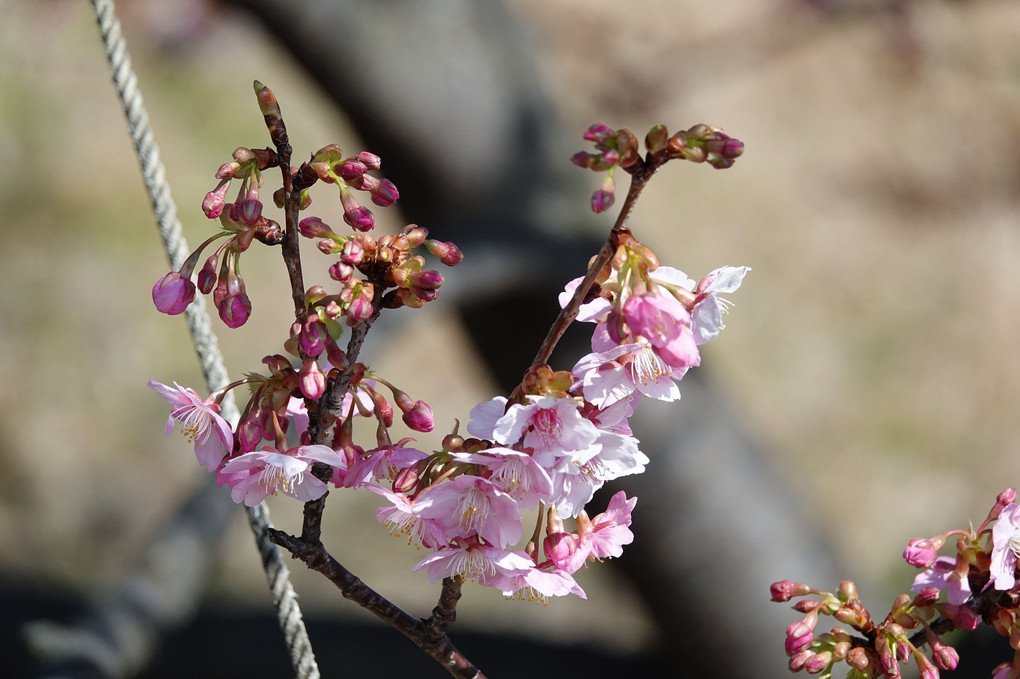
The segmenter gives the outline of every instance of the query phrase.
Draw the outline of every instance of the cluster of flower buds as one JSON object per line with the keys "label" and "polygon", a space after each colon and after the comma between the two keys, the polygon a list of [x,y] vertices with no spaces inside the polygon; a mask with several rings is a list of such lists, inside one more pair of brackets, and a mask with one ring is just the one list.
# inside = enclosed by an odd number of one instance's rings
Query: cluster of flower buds
{"label": "cluster of flower buds", "polygon": [[343,220],[351,227],[362,232],[373,230],[375,223],[374,215],[370,209],[359,204],[352,190],[367,191],[372,202],[381,207],[387,207],[395,203],[400,195],[391,180],[374,178],[367,172],[381,169],[380,157],[367,151],[348,158],[343,158],[342,149],[337,145],[331,144],[314,153],[309,164],[321,181],[338,186],[343,212]]}
{"label": "cluster of flower buds", "polygon": [[596,213],[602,213],[615,203],[615,171],[618,167],[634,175],[641,167],[656,167],[669,159],[684,159],[699,163],[706,162],[718,169],[730,168],[743,151],[743,143],[727,135],[718,128],[700,124],[670,136],[665,125],[655,125],[645,137],[645,145],[649,156],[642,160],[636,135],[627,129],[614,130],[603,123],[595,123],[584,133],[584,139],[594,143],[597,153],[581,151],[571,156],[571,162],[582,168],[606,173],[601,185],[591,196],[591,209]]}
{"label": "cluster of flower buds", "polygon": [[[806,616],[787,628],[786,643],[790,670],[829,675],[837,662],[847,662],[851,679],[901,676],[901,664],[914,660],[922,679],[938,679],[941,670],[954,670],[959,662],[959,653],[939,636],[952,629],[971,631],[984,621],[1010,640],[1010,646],[1018,651],[1013,661],[996,667],[993,679],[1016,679],[1020,674],[1020,586],[1016,582],[1017,555],[1020,550],[1020,505],[1015,504],[1015,491],[1009,488],[998,496],[994,505],[979,529],[955,530],[930,538],[912,538],[902,554],[909,565],[925,569],[914,578],[911,594],[899,594],[885,619],[877,623],[859,600],[855,586],[849,581],[842,583],[836,594],[819,591],[803,584],[783,581],[772,584],[772,600],[784,602],[796,597],[820,597],[798,601],[793,608]],[[835,627],[828,633],[816,636],[814,631],[820,615],[828,615],[862,636],[851,635],[841,627]],[[957,536],[955,556],[938,556],[951,536]],[[926,644],[930,651],[930,659],[920,648]]]}

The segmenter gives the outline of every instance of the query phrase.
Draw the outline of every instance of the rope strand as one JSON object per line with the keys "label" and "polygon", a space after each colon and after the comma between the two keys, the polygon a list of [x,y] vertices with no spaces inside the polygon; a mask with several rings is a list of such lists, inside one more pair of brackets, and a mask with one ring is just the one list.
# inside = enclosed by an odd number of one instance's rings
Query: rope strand
{"label": "rope strand", "polygon": [[[172,269],[179,269],[189,253],[180,222],[146,112],[112,0],[91,0],[97,19],[114,83],[125,113],[158,229]],[[272,527],[265,502],[255,507],[246,507],[250,527],[253,532],[275,606],[279,623],[284,634],[293,667],[299,679],[318,679],[320,675],[286,566],[278,548],[268,539],[268,531]],[[189,330],[210,392],[228,384],[229,380],[203,298],[199,296],[185,311]],[[228,392],[222,401],[222,416],[235,427],[240,416],[232,393]]]}

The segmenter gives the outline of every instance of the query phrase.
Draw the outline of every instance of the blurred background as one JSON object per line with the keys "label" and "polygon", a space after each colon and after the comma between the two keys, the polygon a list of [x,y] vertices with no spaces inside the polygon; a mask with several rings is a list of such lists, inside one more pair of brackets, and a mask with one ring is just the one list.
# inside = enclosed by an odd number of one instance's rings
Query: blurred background
{"label": "blurred background", "polygon": [[[512,233],[515,218],[566,230],[578,240],[609,226],[612,218],[584,214],[598,178],[567,163],[592,121],[643,132],[658,122],[674,131],[705,121],[745,142],[745,155],[727,172],[678,163],[666,167],[647,189],[630,226],[662,259],[697,278],[723,264],[752,266],[722,337],[704,350],[704,378],[802,512],[769,539],[824,536],[842,577],[870,583],[862,598],[879,616],[915,574],[899,557],[906,540],[980,522],[1000,491],[1020,479],[1020,420],[1013,412],[1020,393],[1020,268],[1014,263],[1020,248],[1020,4],[1002,0],[723,1],[643,0],[633,3],[505,0],[516,48],[531,59],[504,105],[513,109],[523,92],[544,91],[549,107],[543,130],[566,131],[538,150],[522,135],[509,153],[495,146],[486,169],[523,164],[525,177],[550,153],[567,176],[556,205],[532,201],[514,213],[514,182],[493,180],[508,204],[505,226],[479,222],[468,238],[483,251],[487,230]],[[0,0],[0,206],[0,382],[0,614],[15,658],[23,658],[23,623],[39,618],[63,619],[116,586],[154,530],[201,486],[205,476],[180,436],[163,437],[166,404],[144,386],[148,379],[202,387],[183,322],[154,311],[149,290],[167,269],[88,2]],[[198,208],[217,168],[237,146],[268,142],[250,87],[257,77],[279,97],[297,158],[333,141],[356,153],[378,112],[338,108],[346,93],[325,90],[284,32],[268,30],[261,3],[124,1],[117,6],[188,239],[196,245],[211,229]],[[626,664],[662,642],[648,602],[623,573],[625,557],[579,574],[590,599],[528,605],[468,586],[453,637],[460,633],[594,647]],[[438,433],[418,438],[423,449],[437,444],[443,427],[501,389],[475,350],[456,305],[469,303],[449,270],[450,298],[381,331],[369,357],[388,376],[413,375],[400,386],[433,405]],[[327,507],[327,547],[347,566],[414,615],[428,615],[438,591],[423,574],[407,574],[421,556],[374,523],[374,498],[333,492]],[[274,635],[264,578],[241,510],[223,537],[195,633],[226,641],[240,625],[264,621],[267,640]],[[285,277],[276,252],[255,248],[245,258],[245,276],[254,307],[251,323],[220,338],[232,376],[253,369],[288,328]],[[449,127],[410,131],[401,143],[429,148],[440,140],[453,166],[497,137],[503,108],[470,109],[477,83],[464,82]],[[335,28],[334,42],[317,43],[311,57],[361,76],[390,49],[437,48],[425,24],[410,24],[399,48],[365,25]],[[348,640],[372,620],[299,565],[292,574],[314,635],[342,628]],[[394,181],[419,213],[441,218],[473,197],[453,170],[428,191]],[[762,572],[755,551],[736,548],[743,569],[762,582],[760,597],[741,602],[741,617],[771,616],[767,584],[797,572]],[[777,649],[755,676],[783,676],[782,632],[796,614],[786,611],[767,644]],[[300,506],[280,497],[269,504],[277,526],[297,531]],[[573,278],[582,271],[536,264],[535,277]],[[392,210],[376,211],[382,229],[398,228],[410,219]],[[415,116],[414,100],[397,90],[387,105]],[[683,385],[679,411],[698,406]],[[444,241],[444,221],[422,224]],[[380,3],[398,23],[400,3]],[[386,644],[409,646],[393,633]],[[839,581],[810,583],[833,590]],[[722,523],[749,520],[739,512]]]}

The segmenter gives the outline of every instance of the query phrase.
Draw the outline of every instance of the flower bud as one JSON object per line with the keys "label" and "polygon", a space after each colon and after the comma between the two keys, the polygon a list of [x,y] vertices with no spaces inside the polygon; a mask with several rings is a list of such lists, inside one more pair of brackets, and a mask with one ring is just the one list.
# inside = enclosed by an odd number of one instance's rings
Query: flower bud
{"label": "flower bud", "polygon": [[460,263],[463,259],[463,254],[459,248],[451,242],[443,242],[436,240],[427,240],[424,245],[430,253],[439,258],[442,263],[447,266],[454,266]]}
{"label": "flower bud", "polygon": [[225,197],[229,187],[229,180],[224,179],[215,189],[207,193],[202,202],[202,209],[207,218],[214,219],[220,216],[225,204]]}
{"label": "flower bud", "polygon": [[355,205],[343,213],[343,218],[346,224],[359,231],[369,231],[375,227],[374,216],[370,209],[359,205]]}
{"label": "flower bud", "polygon": [[307,398],[312,399],[319,399],[325,391],[326,383],[325,377],[318,365],[314,357],[306,357],[299,373],[299,383],[302,394]]}
{"label": "flower bud", "polygon": [[807,585],[786,580],[773,583],[770,588],[772,601],[779,602],[789,601],[793,597],[806,595],[814,591]]}
{"label": "flower bud", "polygon": [[940,536],[932,539],[916,538],[910,540],[904,550],[903,557],[908,564],[920,568],[930,568],[934,563],[937,557],[938,550],[945,544],[945,536]]}
{"label": "flower bud", "polygon": [[217,278],[217,266],[219,258],[219,254],[215,254],[207,259],[202,268],[199,272],[197,278],[198,289],[204,294],[209,294],[215,286]]}
{"label": "flower bud", "polygon": [[373,203],[381,207],[387,207],[393,205],[399,198],[399,193],[393,182],[388,179],[382,179],[376,187],[372,189],[370,194]]}
{"label": "flower bud", "polygon": [[381,160],[379,156],[373,153],[365,151],[361,151],[356,157],[357,160],[363,164],[370,170],[379,170],[381,167]]}
{"label": "flower bud", "polygon": [[419,400],[415,402],[413,407],[402,415],[402,421],[412,430],[424,433],[432,431],[434,427],[434,419],[433,414],[429,406],[424,402]]}

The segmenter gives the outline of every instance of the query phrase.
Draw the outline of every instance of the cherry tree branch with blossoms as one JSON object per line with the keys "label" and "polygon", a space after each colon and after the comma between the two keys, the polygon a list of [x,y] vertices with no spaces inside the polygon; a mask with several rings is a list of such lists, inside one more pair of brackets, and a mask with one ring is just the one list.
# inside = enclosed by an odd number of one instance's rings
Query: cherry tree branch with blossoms
{"label": "cherry tree branch with blossoms", "polygon": [[[878,622],[861,602],[853,581],[843,581],[835,594],[786,580],[772,584],[772,601],[784,602],[803,597],[793,608],[805,616],[787,628],[785,644],[790,669],[830,678],[837,664],[848,664],[848,678],[901,677],[901,664],[914,660],[922,679],[938,679],[941,670],[955,670],[960,662],[960,654],[940,637],[951,630],[974,631],[982,622],[1008,638],[1015,658],[994,668],[993,679],[1015,679],[1020,676],[1020,584],[1016,579],[1020,544],[1020,510],[1014,488],[1002,492],[978,529],[954,530],[929,538],[910,539],[902,555],[908,564],[923,570],[913,580],[910,594],[898,594],[886,616]],[[821,616],[830,616],[856,634],[839,625],[824,633],[814,634]],[[939,557],[939,553],[955,535],[955,555]],[[931,658],[922,651],[927,645]]]}
{"label": "cherry tree branch with blossoms", "polygon": [[[281,247],[295,311],[282,352],[264,357],[265,373],[252,373],[203,399],[189,388],[149,383],[172,406],[166,432],[179,425],[203,464],[238,503],[253,506],[281,492],[305,503],[300,535],[272,529],[271,540],[334,583],[344,596],[391,624],[456,677],[484,676],[451,642],[447,634],[466,580],[498,589],[507,597],[530,600],[585,593],[573,576],[586,563],[619,556],[634,537],[628,525],[637,500],[617,491],[602,514],[590,518],[585,508],[599,488],[618,477],[642,472],[648,462],[627,422],[642,396],[673,402],[679,398],[678,381],[700,362],[699,346],[719,335],[729,303],[719,295],[736,291],[749,268],[724,266],[695,281],[678,269],[660,265],[657,255],[625,227],[644,186],[662,165],[678,158],[726,169],[742,154],[743,145],[716,128],[700,124],[671,136],[661,124],[646,134],[644,155],[633,132],[596,123],[584,134],[596,150],[573,155],[574,165],[605,174],[590,207],[600,213],[614,205],[616,172],[631,175],[628,191],[605,243],[582,277],[568,283],[560,298],[562,311],[511,397],[496,397],[472,408],[464,436],[458,422],[432,453],[417,449],[410,437],[393,440],[394,405],[407,429],[425,434],[436,426],[431,408],[358,359],[368,333],[383,310],[418,309],[438,297],[443,275],[429,268],[419,247],[451,268],[464,258],[455,244],[428,238],[427,229],[409,224],[396,235],[371,236],[375,216],[358,195],[383,209],[400,198],[394,183],[374,175],[382,161],[369,151],[348,156],[331,143],[294,168],[288,134],[274,93],[257,81],[254,90],[274,148],[238,148],[216,173],[219,183],[202,201],[206,217],[218,220],[222,229],[152,288],[154,304],[163,313],[180,314],[199,292],[210,294],[225,325],[242,326],[253,312],[239,268],[242,256],[254,242]],[[383,500],[376,518],[394,534],[430,552],[414,567],[443,582],[436,606],[428,618],[416,619],[361,581],[328,552],[320,537],[328,488],[368,489]],[[567,326],[576,320],[593,323],[592,350],[569,370],[556,371],[546,363]],[[339,234],[319,216],[306,216],[314,184],[332,184],[339,192],[342,219],[352,232]],[[311,238],[331,262],[325,269],[329,280],[306,287],[299,237]],[[264,215],[260,193],[267,169],[280,167],[283,179],[272,200],[285,213],[283,226]],[[223,394],[243,384],[251,394],[234,430],[218,415]],[[355,441],[355,418],[375,420],[375,441]],[[219,238],[225,241],[199,266],[203,251]],[[226,202],[233,181],[240,184],[234,202]],[[535,526],[525,540],[524,524]]]}

